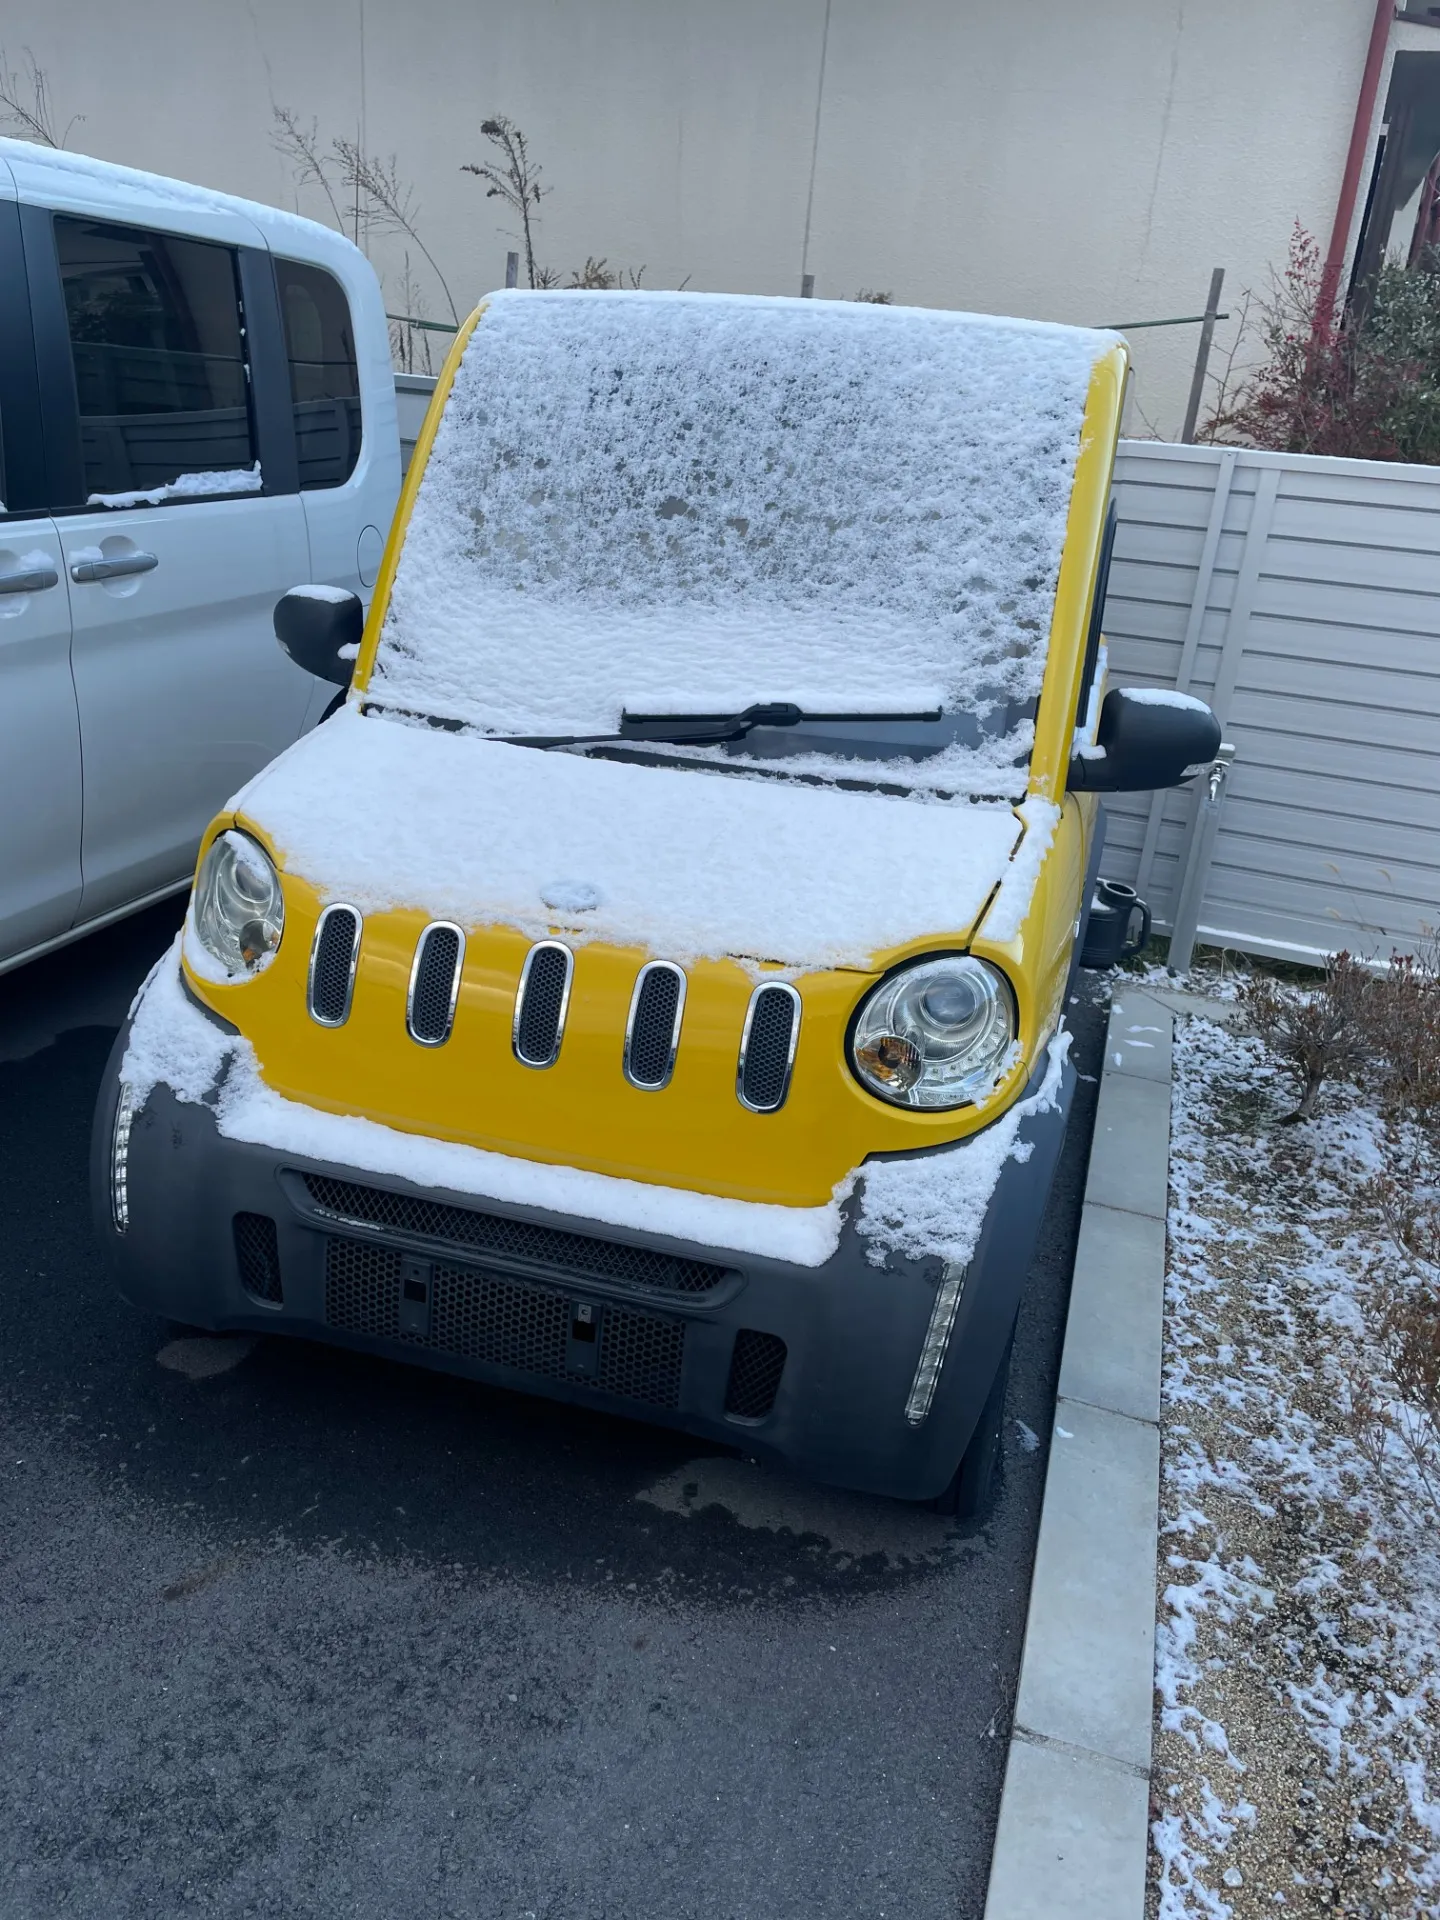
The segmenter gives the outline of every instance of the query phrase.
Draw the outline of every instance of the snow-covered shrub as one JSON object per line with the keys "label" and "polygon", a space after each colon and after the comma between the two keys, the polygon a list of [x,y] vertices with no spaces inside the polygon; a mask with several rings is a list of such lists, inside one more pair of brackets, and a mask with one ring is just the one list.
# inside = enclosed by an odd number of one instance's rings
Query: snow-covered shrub
{"label": "snow-covered shrub", "polygon": [[1256,972],[1243,983],[1239,996],[1256,1034],[1293,1074],[1299,1088],[1299,1102],[1289,1121],[1309,1120],[1324,1080],[1348,1074],[1368,1056],[1373,1045],[1367,1011],[1376,984],[1374,975],[1344,951],[1328,960],[1321,985],[1306,991],[1284,985],[1269,974]]}
{"label": "snow-covered shrub", "polygon": [[1403,1483],[1420,1488],[1440,1515],[1440,941],[1432,941],[1416,956],[1394,956],[1383,971],[1367,967],[1342,952],[1328,960],[1322,982],[1302,990],[1257,971],[1240,988],[1255,1033],[1293,1076],[1301,1098],[1289,1121],[1310,1120],[1325,1081],[1350,1078],[1377,1105],[1383,1118],[1380,1167],[1360,1192],[1376,1209],[1386,1236],[1370,1257],[1369,1323],[1379,1370],[1357,1363],[1350,1380],[1349,1420],[1353,1438],[1384,1486],[1393,1484],[1385,1464],[1395,1449],[1416,1469]]}

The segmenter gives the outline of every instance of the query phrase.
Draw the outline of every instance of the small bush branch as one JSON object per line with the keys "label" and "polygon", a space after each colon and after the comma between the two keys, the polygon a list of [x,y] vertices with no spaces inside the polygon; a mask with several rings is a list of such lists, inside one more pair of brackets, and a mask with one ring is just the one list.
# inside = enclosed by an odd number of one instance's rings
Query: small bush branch
{"label": "small bush branch", "polygon": [[0,126],[8,126],[22,138],[56,150],[64,150],[71,130],[86,117],[74,114],[57,134],[47,74],[29,48],[22,50],[22,70],[18,71],[10,65],[4,51],[0,48]]}
{"label": "small bush branch", "polygon": [[449,307],[451,320],[458,325],[458,310],[445,278],[417,229],[418,209],[413,188],[399,178],[394,154],[387,160],[363,152],[356,142],[340,136],[332,144],[342,179],[346,187],[364,200],[376,230],[403,233],[415,244],[435,275]]}
{"label": "small bush branch", "polygon": [[[1363,309],[1348,310],[1324,265],[1318,241],[1296,222],[1286,263],[1264,294],[1247,294],[1240,326],[1203,439],[1298,453],[1440,463],[1440,254],[1428,248],[1405,266],[1391,260],[1382,266]],[[1258,348],[1258,358],[1237,378],[1234,362],[1242,345]]]}
{"label": "small bush branch", "polygon": [[1295,1111],[1286,1117],[1287,1123],[1310,1119],[1325,1079],[1350,1071],[1368,1057],[1373,1047],[1366,1020],[1375,977],[1345,951],[1329,960],[1322,984],[1307,993],[1285,988],[1269,974],[1255,973],[1241,985],[1239,998],[1258,1037],[1281,1059],[1298,1084],[1299,1101]]}
{"label": "small bush branch", "polygon": [[552,275],[542,279],[536,265],[532,225],[538,223],[538,210],[542,197],[551,190],[540,184],[541,167],[531,159],[525,134],[504,115],[494,115],[481,122],[481,133],[498,150],[500,162],[465,163],[461,170],[479,177],[486,185],[486,198],[500,198],[520,219],[528,283],[531,288],[558,283]]}
{"label": "small bush branch", "polygon": [[313,184],[323,192],[336,227],[343,235],[345,223],[330,180],[330,168],[335,164],[332,156],[322,148],[317,120],[312,119],[307,129],[290,109],[276,105],[272,110],[271,146],[289,162],[298,188]]}

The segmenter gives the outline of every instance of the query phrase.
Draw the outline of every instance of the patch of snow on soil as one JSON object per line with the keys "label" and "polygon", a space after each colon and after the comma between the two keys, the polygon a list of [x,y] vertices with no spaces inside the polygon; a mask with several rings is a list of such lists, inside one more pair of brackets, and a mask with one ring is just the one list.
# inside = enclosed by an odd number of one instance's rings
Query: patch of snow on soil
{"label": "patch of snow on soil", "polygon": [[1387,1485],[1379,1485],[1346,1426],[1350,1368],[1373,1370],[1364,1305],[1384,1236],[1359,1187],[1377,1165],[1381,1121],[1344,1087],[1327,1087],[1317,1119],[1292,1128],[1279,1125],[1294,1100],[1259,1042],[1194,1019],[1176,1024],[1171,1157],[1157,1659],[1156,1765],[1152,1788],[1150,1920],[1252,1920],[1281,1911],[1406,1919],[1440,1915],[1440,1562],[1433,1525],[1401,1458],[1386,1461]]}

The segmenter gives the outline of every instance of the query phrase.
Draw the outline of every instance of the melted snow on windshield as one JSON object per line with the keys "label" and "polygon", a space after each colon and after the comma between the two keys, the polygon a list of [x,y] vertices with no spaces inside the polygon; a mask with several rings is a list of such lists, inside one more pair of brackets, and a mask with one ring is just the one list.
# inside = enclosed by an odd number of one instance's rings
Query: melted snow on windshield
{"label": "melted snow on windshield", "polygon": [[726,296],[552,291],[493,295],[464,353],[413,510],[369,691],[374,699],[508,734],[614,730],[623,713],[724,713],[775,700],[822,712],[959,712],[997,716],[979,756],[989,770],[1029,751],[1029,713],[1040,686],[1090,372],[1113,336],[1053,325],[865,304]]}

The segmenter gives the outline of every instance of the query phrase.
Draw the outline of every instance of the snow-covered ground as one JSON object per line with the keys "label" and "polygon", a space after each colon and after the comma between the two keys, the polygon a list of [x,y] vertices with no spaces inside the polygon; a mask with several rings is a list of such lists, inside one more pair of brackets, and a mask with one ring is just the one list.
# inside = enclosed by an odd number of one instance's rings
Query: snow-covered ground
{"label": "snow-covered ground", "polygon": [[1372,1366],[1365,1304],[1385,1237],[1360,1188],[1378,1165],[1382,1121],[1345,1087],[1328,1087],[1312,1123],[1280,1125],[1295,1103],[1290,1085],[1257,1041],[1198,1019],[1177,1021],[1171,1158],[1157,1650],[1157,1711],[1149,1913],[1152,1920],[1245,1920],[1277,1913],[1440,1917],[1440,1522],[1398,1456],[1387,1458],[1382,1485],[1355,1443],[1347,1419],[1351,1371]]}

